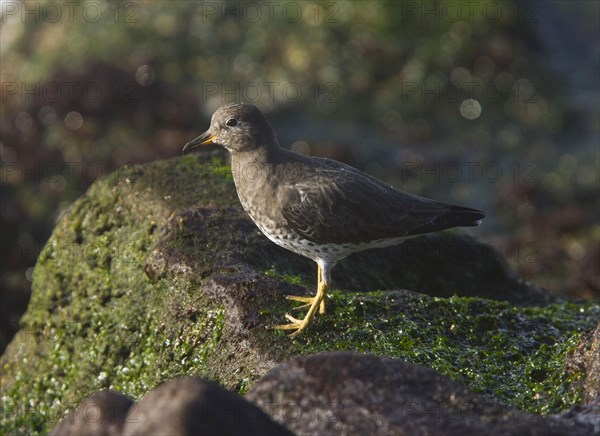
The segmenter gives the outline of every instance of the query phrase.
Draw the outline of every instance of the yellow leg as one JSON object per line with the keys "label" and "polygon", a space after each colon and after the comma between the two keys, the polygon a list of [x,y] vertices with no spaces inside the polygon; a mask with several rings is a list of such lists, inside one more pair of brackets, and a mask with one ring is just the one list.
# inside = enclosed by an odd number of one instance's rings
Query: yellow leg
{"label": "yellow leg", "polygon": [[[318,269],[317,276],[317,282],[318,288],[320,287],[322,282],[323,282],[322,272],[321,268],[319,264],[317,264]],[[325,309],[325,298],[323,298],[320,303],[319,310],[319,314],[325,314],[326,310]]]}
{"label": "yellow leg", "polygon": [[[307,297],[303,296],[287,295],[286,299],[300,302],[305,303],[292,309],[294,310],[298,310],[310,307],[316,297]],[[321,268],[317,263],[318,268],[317,277],[317,286],[318,288],[323,280]],[[326,312],[325,305],[325,301],[324,297],[320,304],[319,309],[319,314],[325,314]]]}
{"label": "yellow leg", "polygon": [[[290,322],[289,324],[277,325],[273,326],[274,329],[287,330],[296,330],[289,335],[293,337],[302,333],[308,326],[316,312],[317,308],[321,307],[321,303],[322,303],[326,294],[326,285],[325,281],[321,280],[318,285],[317,293],[315,297],[311,299],[310,307],[306,315],[303,320],[300,320],[291,316],[292,315],[286,314],[285,316]],[[304,298],[303,296],[298,298]]]}

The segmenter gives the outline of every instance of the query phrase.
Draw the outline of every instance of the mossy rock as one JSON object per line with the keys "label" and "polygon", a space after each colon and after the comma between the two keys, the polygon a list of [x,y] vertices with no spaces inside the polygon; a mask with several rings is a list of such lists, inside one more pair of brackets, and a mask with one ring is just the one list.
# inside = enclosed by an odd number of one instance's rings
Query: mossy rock
{"label": "mossy rock", "polygon": [[[401,246],[366,252],[343,261],[332,271],[335,289],[328,301],[328,314],[319,317],[305,335],[294,339],[266,327],[282,321],[291,304],[283,295],[314,292],[316,268],[312,262],[272,245],[256,228],[240,208],[227,165],[219,154],[181,157],[140,166],[128,166],[95,183],[63,216],[40,256],[34,272],[32,298],[18,332],[0,360],[2,371],[2,428],[8,433],[39,433],[51,429],[64,414],[98,389],[113,389],[135,398],[176,375],[201,375],[244,394],[267,370],[291,357],[320,351],[349,350],[385,355],[428,366],[501,403],[537,413],[557,413],[581,402],[581,391],[570,389],[583,375],[563,370],[563,357],[574,350],[581,332],[594,326],[600,316],[599,304],[558,301],[521,281],[488,246],[452,232],[412,240]],[[447,249],[471,253],[466,257],[446,256]],[[381,291],[404,288],[411,291]]]}

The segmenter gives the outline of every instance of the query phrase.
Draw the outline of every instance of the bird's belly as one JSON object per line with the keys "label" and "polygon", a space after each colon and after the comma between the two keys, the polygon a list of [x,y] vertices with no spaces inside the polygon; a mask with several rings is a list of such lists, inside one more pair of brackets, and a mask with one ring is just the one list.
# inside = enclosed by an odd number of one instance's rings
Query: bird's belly
{"label": "bird's belly", "polygon": [[381,248],[393,245],[396,245],[411,237],[404,237],[385,239],[360,243],[318,243],[305,239],[294,233],[286,233],[273,228],[268,228],[255,222],[266,237],[276,244],[286,249],[295,253],[311,259],[316,262],[323,261],[334,264],[352,254],[358,252],[373,248]]}

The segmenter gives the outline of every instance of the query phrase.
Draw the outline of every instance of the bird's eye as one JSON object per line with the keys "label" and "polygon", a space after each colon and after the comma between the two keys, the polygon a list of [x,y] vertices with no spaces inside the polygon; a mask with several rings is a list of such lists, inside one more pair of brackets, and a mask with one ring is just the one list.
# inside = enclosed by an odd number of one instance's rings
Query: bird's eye
{"label": "bird's eye", "polygon": [[227,126],[232,127],[236,126],[238,123],[237,119],[231,118],[227,120],[226,123]]}

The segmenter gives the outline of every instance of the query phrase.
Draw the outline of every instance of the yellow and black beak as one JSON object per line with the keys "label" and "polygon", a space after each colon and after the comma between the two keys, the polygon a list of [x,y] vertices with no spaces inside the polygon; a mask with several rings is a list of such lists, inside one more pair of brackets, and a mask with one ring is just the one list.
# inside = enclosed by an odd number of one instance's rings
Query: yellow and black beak
{"label": "yellow and black beak", "polygon": [[213,144],[216,136],[212,134],[207,131],[198,137],[187,143],[183,148],[182,153],[186,153],[199,147],[199,146]]}

